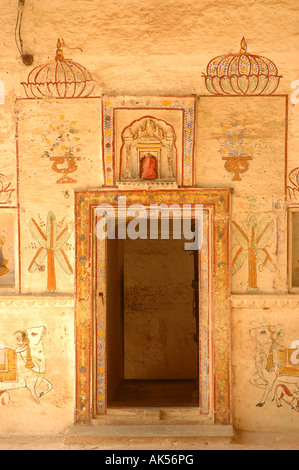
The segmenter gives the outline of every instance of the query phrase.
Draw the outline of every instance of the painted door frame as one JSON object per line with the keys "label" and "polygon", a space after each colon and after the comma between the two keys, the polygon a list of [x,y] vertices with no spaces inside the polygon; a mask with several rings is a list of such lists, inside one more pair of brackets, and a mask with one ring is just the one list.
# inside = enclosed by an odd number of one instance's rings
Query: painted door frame
{"label": "painted door frame", "polygon": [[[230,231],[230,216],[231,192],[227,189],[174,189],[143,191],[130,191],[111,189],[89,191],[75,191],[76,257],[76,296],[75,319],[76,367],[76,399],[75,422],[80,423],[89,423],[94,416],[93,409],[93,386],[95,313],[97,306],[95,299],[95,290],[97,275],[97,243],[95,243],[95,232],[96,220],[95,209],[101,204],[109,204],[116,208],[120,196],[125,197],[127,206],[134,204],[141,204],[145,205],[154,204],[202,204],[204,209],[208,209],[212,215],[213,258],[212,275],[212,322],[211,326],[212,350],[212,357],[209,361],[209,368],[212,364],[213,378],[213,406],[212,415],[214,424],[231,424],[231,326],[230,303],[230,257],[229,253]],[[98,329],[97,334],[100,338],[103,357],[105,355],[105,331]],[[105,383],[105,360],[99,370]],[[99,398],[104,399],[104,395]]]}

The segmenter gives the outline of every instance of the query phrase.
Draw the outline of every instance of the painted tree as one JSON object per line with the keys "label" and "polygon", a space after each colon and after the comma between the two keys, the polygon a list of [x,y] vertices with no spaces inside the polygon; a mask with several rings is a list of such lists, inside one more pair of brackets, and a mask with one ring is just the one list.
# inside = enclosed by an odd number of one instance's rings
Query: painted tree
{"label": "painted tree", "polygon": [[235,274],[243,265],[247,258],[248,261],[248,285],[249,289],[257,289],[257,268],[260,271],[267,269],[271,270],[272,272],[276,270],[276,266],[268,250],[272,243],[272,236],[274,232],[274,221],[267,221],[263,218],[259,223],[255,216],[251,216],[243,227],[235,222],[232,222],[232,231],[235,239],[239,247],[233,259],[232,266],[232,274]]}
{"label": "painted tree", "polygon": [[32,218],[29,223],[29,229],[33,237],[40,246],[35,255],[28,269],[32,273],[36,271],[43,263],[47,256],[47,289],[50,291],[56,291],[56,282],[55,259],[66,274],[70,275],[73,274],[73,269],[63,248],[71,236],[72,230],[66,225],[62,231],[58,234],[56,216],[51,210],[47,217],[46,231],[44,232],[38,223]]}

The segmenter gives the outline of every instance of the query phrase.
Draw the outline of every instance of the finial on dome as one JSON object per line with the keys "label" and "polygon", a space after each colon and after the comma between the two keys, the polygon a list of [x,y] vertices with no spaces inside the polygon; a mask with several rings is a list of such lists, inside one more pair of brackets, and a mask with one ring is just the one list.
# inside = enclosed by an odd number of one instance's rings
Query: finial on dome
{"label": "finial on dome", "polygon": [[58,39],[57,43],[57,47],[55,60],[57,61],[61,61],[65,58],[63,56],[62,43],[60,39]]}
{"label": "finial on dome", "polygon": [[245,39],[245,37],[243,37],[241,43],[241,47],[240,54],[243,54],[247,52],[247,43]]}

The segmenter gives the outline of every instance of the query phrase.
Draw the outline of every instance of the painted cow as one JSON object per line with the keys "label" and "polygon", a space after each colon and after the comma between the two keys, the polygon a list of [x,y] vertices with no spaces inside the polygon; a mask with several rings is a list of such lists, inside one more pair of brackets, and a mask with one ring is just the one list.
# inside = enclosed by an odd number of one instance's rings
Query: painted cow
{"label": "painted cow", "polygon": [[284,402],[297,412],[299,412],[299,391],[296,391],[292,393],[290,391],[285,385],[281,384],[278,384],[275,390],[274,397],[272,401],[276,400],[277,407],[282,407],[282,401]]}

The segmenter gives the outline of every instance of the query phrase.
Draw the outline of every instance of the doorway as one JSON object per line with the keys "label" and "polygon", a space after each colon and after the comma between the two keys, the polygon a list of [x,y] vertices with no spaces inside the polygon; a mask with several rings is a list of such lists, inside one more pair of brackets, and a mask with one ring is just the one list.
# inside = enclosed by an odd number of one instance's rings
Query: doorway
{"label": "doorway", "polygon": [[[198,253],[199,291],[197,299],[199,303],[198,327],[199,399],[196,408],[176,408],[160,409],[164,419],[167,417],[175,419],[176,423],[186,421],[186,414],[191,413],[196,423],[203,419],[205,423],[226,424],[231,423],[230,394],[230,337],[231,325],[230,302],[229,234],[230,216],[230,191],[225,189],[195,189],[139,191],[126,191],[118,189],[102,189],[98,191],[77,191],[75,195],[76,205],[76,305],[75,313],[76,339],[76,423],[90,422],[94,418],[105,423],[105,418],[110,419],[114,416],[118,419],[123,413],[121,408],[112,409],[108,406],[107,391],[109,370],[108,361],[108,352],[111,360],[111,349],[106,320],[113,321],[107,312],[107,295],[111,295],[112,286],[108,279],[109,264],[107,260],[107,240],[99,240],[95,234],[98,218],[98,206],[108,203],[118,212],[119,200],[125,197],[127,206],[141,203],[146,206],[163,203],[169,205],[187,203],[193,205],[202,203],[204,211],[203,246]],[[119,351],[114,354],[114,362],[118,364],[120,377],[123,370],[123,349],[119,346]],[[123,323],[115,318],[114,336],[121,338],[123,334],[122,327]],[[122,301],[121,291],[116,282],[115,295]],[[137,407],[137,412],[143,416],[143,410]],[[122,271],[119,266],[119,278]],[[121,346],[124,341],[117,341]]]}
{"label": "doorway", "polygon": [[116,240],[107,240],[107,292],[106,297],[107,321],[107,408],[160,407],[198,407],[198,370],[198,345],[197,341],[198,313],[196,298],[198,281],[194,267],[199,263],[194,261],[198,254],[194,251],[185,251],[185,239],[160,239],[154,240]]}

